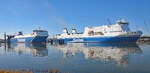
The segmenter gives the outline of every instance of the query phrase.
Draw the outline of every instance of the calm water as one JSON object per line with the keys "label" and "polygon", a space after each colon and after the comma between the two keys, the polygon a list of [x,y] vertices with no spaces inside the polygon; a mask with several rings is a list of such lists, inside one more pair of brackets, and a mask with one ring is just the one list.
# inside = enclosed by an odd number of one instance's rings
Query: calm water
{"label": "calm water", "polygon": [[39,72],[43,72],[50,69],[57,70],[62,73],[68,73],[66,72],[73,73],[150,73],[150,44],[142,44],[138,45],[134,44],[105,44],[87,43],[89,44],[81,43],[70,43],[66,45],[60,45],[40,44],[30,44],[20,43],[18,44],[11,44],[7,45],[3,44],[0,44],[0,69],[4,69],[6,70],[10,69],[17,70],[22,70],[29,69],[36,73]]}

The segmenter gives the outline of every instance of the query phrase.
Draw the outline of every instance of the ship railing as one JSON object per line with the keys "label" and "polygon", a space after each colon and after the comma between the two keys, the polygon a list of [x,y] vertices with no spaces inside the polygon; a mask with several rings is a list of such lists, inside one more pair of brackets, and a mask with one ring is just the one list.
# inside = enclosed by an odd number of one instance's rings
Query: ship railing
{"label": "ship railing", "polygon": [[143,33],[135,32],[127,32],[127,34],[133,34],[131,35],[137,34],[141,35]]}

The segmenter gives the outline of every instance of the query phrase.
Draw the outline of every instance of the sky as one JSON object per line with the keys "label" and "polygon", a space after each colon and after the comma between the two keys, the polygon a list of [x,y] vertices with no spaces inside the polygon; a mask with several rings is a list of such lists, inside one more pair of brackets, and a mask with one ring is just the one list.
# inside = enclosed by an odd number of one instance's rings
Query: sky
{"label": "sky", "polygon": [[21,31],[25,33],[31,33],[33,29],[37,29],[39,26],[42,29],[48,30],[50,36],[51,35],[56,35],[54,34],[62,33],[62,29],[66,27],[67,27],[70,32],[72,28],[76,28],[78,32],[82,32],[84,31],[84,27],[89,26],[93,26],[108,25],[108,19],[110,20],[111,24],[115,24],[117,20],[121,18],[125,18],[130,24],[130,26],[131,30],[135,31],[139,30],[143,31],[144,34],[150,34],[150,31],[148,27],[150,27],[150,0],[0,0],[0,32],[1,38],[4,31],[8,34],[16,34],[16,32]]}

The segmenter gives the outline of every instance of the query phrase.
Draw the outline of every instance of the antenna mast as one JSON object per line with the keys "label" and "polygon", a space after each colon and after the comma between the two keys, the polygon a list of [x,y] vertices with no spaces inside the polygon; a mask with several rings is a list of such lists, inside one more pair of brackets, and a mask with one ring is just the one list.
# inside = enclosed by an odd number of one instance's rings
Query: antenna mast
{"label": "antenna mast", "polygon": [[146,25],[146,30],[147,30],[149,34],[150,32],[150,31],[146,22],[145,20],[144,22],[145,27]]}
{"label": "antenna mast", "polygon": [[110,26],[111,24],[111,22],[109,18],[108,17],[107,21]]}
{"label": "antenna mast", "polygon": [[40,31],[40,27],[39,25],[39,29]]}

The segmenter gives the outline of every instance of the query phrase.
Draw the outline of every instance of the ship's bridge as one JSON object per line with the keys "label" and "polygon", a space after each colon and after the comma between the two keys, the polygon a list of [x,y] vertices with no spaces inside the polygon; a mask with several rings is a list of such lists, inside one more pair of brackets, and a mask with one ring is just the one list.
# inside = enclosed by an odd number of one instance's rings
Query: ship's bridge
{"label": "ship's bridge", "polygon": [[48,31],[44,30],[33,30],[32,34],[34,35],[43,36],[48,36]]}

